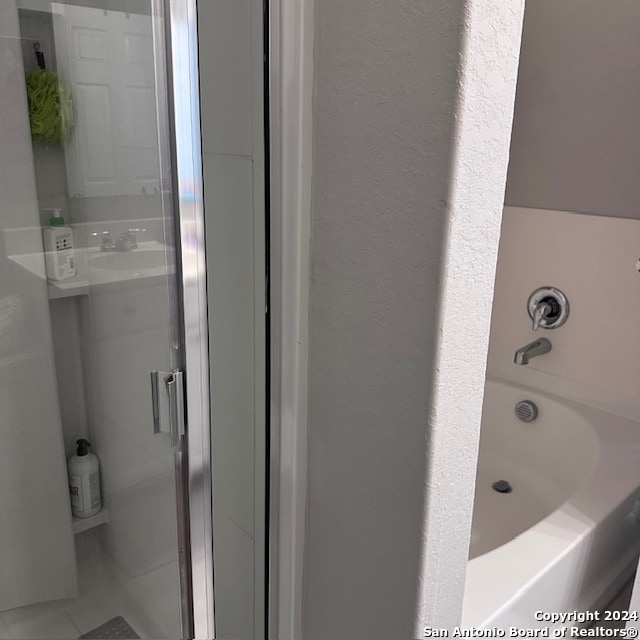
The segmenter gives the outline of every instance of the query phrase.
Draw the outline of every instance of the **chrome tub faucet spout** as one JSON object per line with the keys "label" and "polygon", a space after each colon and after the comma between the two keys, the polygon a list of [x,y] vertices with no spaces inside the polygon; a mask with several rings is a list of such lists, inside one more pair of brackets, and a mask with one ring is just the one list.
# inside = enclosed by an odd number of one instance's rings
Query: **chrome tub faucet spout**
{"label": "chrome tub faucet spout", "polygon": [[551,342],[546,338],[540,338],[516,350],[514,358],[515,364],[522,365],[527,365],[530,359],[550,352],[552,348]]}

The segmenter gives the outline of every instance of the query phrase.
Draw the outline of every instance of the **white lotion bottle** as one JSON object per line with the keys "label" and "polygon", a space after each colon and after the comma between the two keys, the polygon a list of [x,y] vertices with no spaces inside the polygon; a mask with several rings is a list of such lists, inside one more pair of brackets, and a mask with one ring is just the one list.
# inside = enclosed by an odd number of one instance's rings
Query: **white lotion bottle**
{"label": "white lotion bottle", "polygon": [[88,518],[98,513],[101,508],[101,498],[99,472],[99,461],[97,456],[89,452],[90,444],[86,439],[78,439],[77,444],[77,453],[69,459],[68,464],[69,484],[72,512],[75,517],[82,518]]}
{"label": "white lotion bottle", "polygon": [[73,231],[65,222],[60,208],[43,210],[51,213],[50,226],[44,229],[43,235],[45,254],[45,262],[48,280],[58,281],[73,277],[77,274],[76,265]]}

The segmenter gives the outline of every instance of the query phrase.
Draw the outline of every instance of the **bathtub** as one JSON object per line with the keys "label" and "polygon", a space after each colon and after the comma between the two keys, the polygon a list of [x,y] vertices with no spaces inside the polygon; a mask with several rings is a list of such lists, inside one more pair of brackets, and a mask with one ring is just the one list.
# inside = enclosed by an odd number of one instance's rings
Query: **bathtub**
{"label": "bathtub", "polygon": [[[512,626],[530,630],[554,625],[536,618],[536,612],[594,611],[603,606],[633,573],[640,550],[640,423],[584,404],[497,380],[488,380],[485,394],[472,535],[463,611],[462,626],[505,629]],[[538,405],[538,418],[528,424],[519,420],[514,413],[516,402],[530,399]],[[497,493],[491,485],[498,480],[507,480],[513,490],[509,493]]]}

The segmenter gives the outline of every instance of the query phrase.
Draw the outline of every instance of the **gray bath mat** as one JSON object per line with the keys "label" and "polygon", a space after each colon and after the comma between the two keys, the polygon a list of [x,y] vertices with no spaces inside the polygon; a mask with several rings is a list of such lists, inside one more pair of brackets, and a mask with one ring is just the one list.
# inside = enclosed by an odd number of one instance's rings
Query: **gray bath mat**
{"label": "gray bath mat", "polygon": [[88,632],[80,637],[83,639],[99,639],[112,640],[121,639],[125,640],[139,639],[140,637],[126,621],[123,617],[119,616],[113,618],[102,625]]}

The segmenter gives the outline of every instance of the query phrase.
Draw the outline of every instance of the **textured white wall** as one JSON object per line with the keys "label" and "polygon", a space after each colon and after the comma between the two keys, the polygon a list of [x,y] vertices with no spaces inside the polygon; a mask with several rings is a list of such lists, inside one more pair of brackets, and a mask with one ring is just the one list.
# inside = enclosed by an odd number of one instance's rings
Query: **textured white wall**
{"label": "textured white wall", "polygon": [[525,16],[506,201],[510,205],[640,218],[640,182],[637,178],[637,169],[640,164],[640,127],[636,126],[640,93],[640,42],[637,36],[640,26],[640,3],[630,0],[538,0],[527,4]]}
{"label": "textured white wall", "polygon": [[312,247],[308,517],[303,610],[304,640],[332,637],[368,638],[417,637],[423,624],[454,625],[459,619],[464,582],[494,270],[505,178],[523,7],[521,2],[453,1],[316,0],[314,204],[312,214]]}

